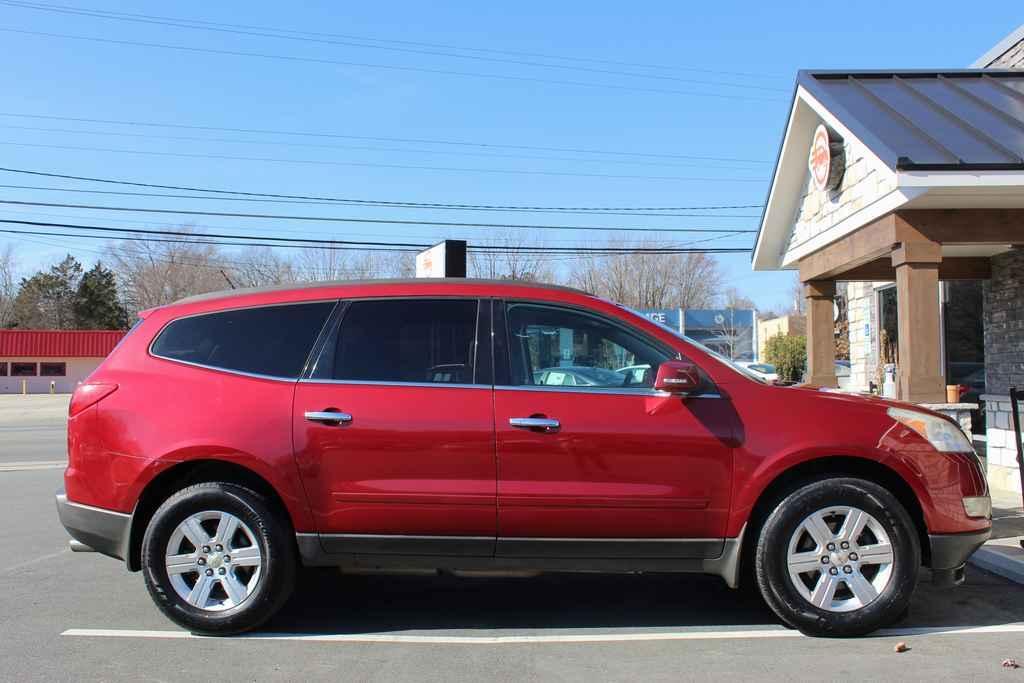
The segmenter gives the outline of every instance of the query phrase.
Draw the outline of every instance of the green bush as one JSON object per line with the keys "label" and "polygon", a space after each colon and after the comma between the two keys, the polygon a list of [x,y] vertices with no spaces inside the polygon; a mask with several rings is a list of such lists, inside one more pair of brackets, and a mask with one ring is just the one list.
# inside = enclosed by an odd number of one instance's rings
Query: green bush
{"label": "green bush", "polygon": [[766,344],[764,356],[766,361],[774,365],[779,376],[779,382],[801,382],[807,359],[806,338],[802,336],[790,336],[779,334],[769,339]]}

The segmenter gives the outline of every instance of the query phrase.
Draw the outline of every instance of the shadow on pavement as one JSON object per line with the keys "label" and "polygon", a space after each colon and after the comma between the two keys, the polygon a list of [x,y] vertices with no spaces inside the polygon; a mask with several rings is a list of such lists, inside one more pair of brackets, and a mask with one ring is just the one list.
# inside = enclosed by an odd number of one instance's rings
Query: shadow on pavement
{"label": "shadow on pavement", "polygon": [[[376,576],[344,575],[334,570],[308,570],[300,574],[296,594],[276,618],[265,626],[265,631],[296,633],[375,633],[393,631],[436,631],[549,629],[556,630],[643,628],[676,629],[776,627],[780,623],[754,590],[731,591],[716,577],[693,575],[657,575],[547,574],[531,578],[463,578],[451,576]],[[899,627],[978,626],[1024,622],[1024,587],[969,567],[967,584],[953,591],[934,589],[928,571],[924,569],[908,616]]]}

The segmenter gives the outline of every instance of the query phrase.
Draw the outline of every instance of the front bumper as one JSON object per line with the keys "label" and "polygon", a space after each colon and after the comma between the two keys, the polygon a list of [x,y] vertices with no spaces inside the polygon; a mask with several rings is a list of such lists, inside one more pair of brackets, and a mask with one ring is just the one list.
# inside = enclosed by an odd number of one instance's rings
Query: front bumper
{"label": "front bumper", "polygon": [[59,519],[72,538],[100,553],[123,561],[127,555],[128,542],[131,525],[131,515],[75,503],[68,500],[65,490],[61,489],[56,492],[56,503]]}
{"label": "front bumper", "polygon": [[931,566],[933,577],[933,583],[941,587],[953,587],[963,583],[965,576],[965,566],[968,558],[991,537],[991,528],[982,531],[952,534],[929,534],[931,553]]}

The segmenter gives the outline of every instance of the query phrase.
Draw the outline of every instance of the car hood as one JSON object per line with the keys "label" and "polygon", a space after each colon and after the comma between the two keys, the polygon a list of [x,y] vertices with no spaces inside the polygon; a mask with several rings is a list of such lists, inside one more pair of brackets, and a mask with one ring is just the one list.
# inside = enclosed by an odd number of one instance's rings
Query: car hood
{"label": "car hood", "polygon": [[881,410],[886,410],[890,407],[917,411],[951,420],[949,416],[915,403],[880,397],[872,394],[841,391],[835,388],[805,384],[793,386],[780,386],[774,387],[781,391],[799,392],[809,398],[813,396],[817,400],[823,400],[853,407],[875,407]]}

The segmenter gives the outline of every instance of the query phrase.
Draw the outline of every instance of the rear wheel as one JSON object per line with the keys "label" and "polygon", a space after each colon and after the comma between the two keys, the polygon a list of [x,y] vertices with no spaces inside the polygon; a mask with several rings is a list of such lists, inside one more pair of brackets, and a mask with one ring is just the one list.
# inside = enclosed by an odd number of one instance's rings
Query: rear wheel
{"label": "rear wheel", "polygon": [[906,510],[887,490],[870,481],[853,478],[828,478],[809,483],[791,492],[775,509],[763,525],[756,552],[757,583],[765,600],[782,620],[808,634],[827,636],[861,635],[892,623],[907,611],[920,567],[920,545],[916,529]]}
{"label": "rear wheel", "polygon": [[262,495],[243,487],[226,483],[209,482],[191,486],[174,494],[159,507],[147,527],[142,546],[142,567],[147,587],[156,604],[170,619],[194,632],[209,635],[227,635],[253,629],[269,619],[284,603],[291,593],[296,569],[295,555],[288,525]]}

